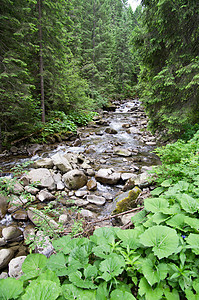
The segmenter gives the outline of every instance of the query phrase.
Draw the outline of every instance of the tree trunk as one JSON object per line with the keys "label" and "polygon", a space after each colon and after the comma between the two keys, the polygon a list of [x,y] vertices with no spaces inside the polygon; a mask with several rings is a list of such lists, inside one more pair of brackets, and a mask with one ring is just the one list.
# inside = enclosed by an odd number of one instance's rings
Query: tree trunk
{"label": "tree trunk", "polygon": [[42,21],[41,1],[43,0],[38,0],[37,5],[38,5],[39,19],[38,30],[39,28],[39,62],[40,78],[40,82],[41,96],[41,100],[42,118],[42,122],[45,123],[45,107],[44,90],[44,86],[43,69],[43,57],[42,40],[42,24],[41,19]]}

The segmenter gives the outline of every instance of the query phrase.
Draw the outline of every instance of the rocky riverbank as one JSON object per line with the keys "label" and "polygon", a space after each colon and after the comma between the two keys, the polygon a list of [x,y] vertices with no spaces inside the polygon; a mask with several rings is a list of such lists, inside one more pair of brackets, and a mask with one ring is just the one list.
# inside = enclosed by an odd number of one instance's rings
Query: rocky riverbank
{"label": "rocky riverbank", "polygon": [[[24,245],[23,241],[34,239],[41,241],[44,237],[45,243],[42,247],[38,246],[35,250],[48,256],[53,252],[49,239],[52,235],[69,233],[73,231],[74,225],[79,226],[76,231],[85,229],[87,223],[92,224],[92,230],[97,226],[113,226],[113,219],[108,217],[112,214],[119,214],[142,205],[143,199],[149,195],[153,180],[149,178],[148,171],[154,163],[158,163],[157,158],[149,153],[145,156],[156,144],[156,139],[147,130],[147,119],[138,101],[134,100],[119,108],[115,112],[96,117],[86,128],[82,128],[73,146],[64,145],[58,146],[59,151],[51,152],[40,156],[32,157],[32,164],[27,172],[16,180],[4,177],[5,187],[8,183],[11,187],[8,196],[0,196],[0,212],[2,236],[0,240],[0,270],[8,270],[9,276],[17,277],[20,271],[17,266],[21,264],[26,256],[28,249]],[[135,212],[121,215],[117,216],[117,226],[126,226]],[[43,232],[35,228],[45,228]],[[3,272],[2,277],[7,275]]]}

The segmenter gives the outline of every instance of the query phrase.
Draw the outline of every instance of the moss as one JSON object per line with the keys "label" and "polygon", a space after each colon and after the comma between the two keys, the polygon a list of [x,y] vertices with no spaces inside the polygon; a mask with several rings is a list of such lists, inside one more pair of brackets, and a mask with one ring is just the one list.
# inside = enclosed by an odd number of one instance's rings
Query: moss
{"label": "moss", "polygon": [[141,192],[141,191],[138,187],[134,187],[133,189],[124,193],[123,193],[116,198],[117,201],[118,199],[117,205],[116,203],[116,208],[113,212],[113,214],[117,214],[123,212],[124,212],[133,208],[137,206],[137,205],[136,201],[138,197]]}

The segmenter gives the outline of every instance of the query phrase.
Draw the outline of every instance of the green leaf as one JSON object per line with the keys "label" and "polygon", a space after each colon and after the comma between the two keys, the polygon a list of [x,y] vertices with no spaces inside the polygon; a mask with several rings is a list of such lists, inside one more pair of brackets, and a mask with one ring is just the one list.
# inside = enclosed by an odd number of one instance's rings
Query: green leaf
{"label": "green leaf", "polygon": [[107,288],[107,284],[108,283],[105,282],[101,283],[98,287],[98,288],[96,292],[96,300],[107,300],[108,298],[109,293]]}
{"label": "green leaf", "polygon": [[98,257],[103,258],[107,258],[110,254],[112,250],[111,251],[111,246],[108,245],[108,244],[104,244],[100,246],[93,247],[93,253]]}
{"label": "green leaf", "polygon": [[82,273],[80,271],[76,271],[76,272],[69,274],[69,279],[71,282],[72,283],[76,286],[82,288],[92,289],[96,289],[98,287],[94,284],[93,284],[92,280],[86,279],[82,279]]}
{"label": "green leaf", "polygon": [[54,282],[59,286],[60,286],[60,282],[59,278],[56,274],[56,273],[48,269],[45,272],[41,273],[37,279],[37,281],[44,280],[48,280]]}
{"label": "green leaf", "polygon": [[185,290],[186,298],[188,300],[198,300],[198,295],[193,293],[193,291],[185,289],[187,290]]}
{"label": "green leaf", "polygon": [[179,181],[178,183],[174,185],[174,189],[175,188],[180,191],[187,191],[189,188],[190,184],[188,182],[184,181]]}
{"label": "green leaf", "polygon": [[134,226],[139,226],[140,224],[141,223],[145,221],[146,219],[147,211],[144,209],[134,215],[131,219],[132,223],[136,225]]}
{"label": "green leaf", "polygon": [[84,275],[86,279],[92,280],[97,276],[98,272],[97,267],[89,264],[84,270]]}
{"label": "green leaf", "polygon": [[142,296],[146,295],[146,299],[149,300],[154,300],[154,299],[158,300],[162,299],[163,291],[163,290],[162,286],[157,286],[156,288],[152,288],[149,284],[145,278],[141,278],[139,285],[139,289],[138,293]]}
{"label": "green leaf", "polygon": [[66,258],[63,253],[58,253],[58,254],[50,256],[50,257],[47,261],[47,267],[51,270],[55,272],[57,276],[63,276],[67,275]]}
{"label": "green leaf", "polygon": [[126,291],[123,291],[119,289],[114,289],[116,290],[112,291],[110,300],[118,300],[116,299],[120,300],[122,299],[125,300],[136,300],[136,298],[130,293]]}
{"label": "green leaf", "polygon": [[158,212],[154,214],[151,218],[154,223],[158,225],[163,222],[167,220],[167,219],[170,217],[160,212]]}
{"label": "green leaf", "polygon": [[151,286],[156,283],[158,283],[162,280],[166,278],[168,272],[168,268],[167,264],[161,263],[157,265],[154,265],[151,259],[144,259],[143,261],[142,270],[144,275],[148,282]]}
{"label": "green leaf", "polygon": [[170,219],[166,222],[166,224],[174,228],[178,228],[178,229],[182,230],[182,229],[184,226],[185,215],[183,214],[178,214],[176,215],[175,215]]}
{"label": "green leaf", "polygon": [[164,181],[161,183],[162,188],[163,187],[170,187],[172,183],[172,180],[170,179],[168,179]]}
{"label": "green leaf", "polygon": [[119,230],[117,233],[117,235],[122,242],[122,246],[127,247],[128,245],[130,249],[136,249],[138,248],[140,244],[139,243],[138,238],[140,234],[140,231],[135,228],[136,229]]}
{"label": "green leaf", "polygon": [[72,250],[71,250],[68,260],[69,265],[78,264],[80,268],[86,266],[84,265],[88,264],[89,260],[89,254],[86,250],[85,247],[78,247],[80,246],[76,247]]}
{"label": "green leaf", "polygon": [[39,281],[32,281],[28,287],[27,286],[25,294],[22,296],[22,300],[42,300],[53,299],[57,299],[61,292],[60,286],[56,284],[56,283],[49,280],[43,280]]}
{"label": "green leaf", "polygon": [[175,230],[165,226],[158,225],[152,227],[148,229],[140,236],[140,243],[147,247],[152,247],[152,249],[155,255],[160,259],[164,257],[167,257],[172,254],[177,250],[179,242],[179,239],[177,234]]}
{"label": "green leaf", "polygon": [[167,208],[169,204],[167,199],[163,198],[146,198],[144,201],[144,205],[146,210],[149,211],[150,211],[154,213],[158,212],[162,212],[162,208],[163,209]]}
{"label": "green leaf", "polygon": [[158,196],[166,190],[162,187],[159,187],[155,188],[152,192],[151,190],[151,195],[156,196]]}
{"label": "green leaf", "polygon": [[107,244],[111,243],[111,244],[115,241],[116,235],[116,231],[120,230],[118,229],[120,228],[106,227],[100,227],[102,228],[97,228],[94,232],[92,236],[90,237],[91,241],[92,241],[98,245]]}
{"label": "green leaf", "polygon": [[23,291],[23,282],[21,281],[17,281],[16,279],[12,278],[8,277],[10,278],[2,279],[0,281],[0,299],[4,300],[13,299],[17,299],[19,296]]}
{"label": "green leaf", "polygon": [[197,212],[199,208],[199,203],[192,197],[186,194],[181,194],[177,196],[177,198],[181,206],[186,212],[193,213]]}
{"label": "green leaf", "polygon": [[112,254],[110,258],[106,259],[100,263],[100,270],[103,274],[99,277],[102,278],[106,281],[108,281],[122,273],[124,269],[125,265],[125,261],[122,256],[114,254]]}
{"label": "green leaf", "polygon": [[166,297],[167,300],[178,300],[180,299],[178,291],[175,289],[174,288],[171,292],[169,288],[166,289],[164,289],[164,293]]}
{"label": "green leaf", "polygon": [[47,257],[42,254],[41,254],[35,253],[37,254],[29,254],[26,258],[22,266],[22,270],[24,273],[28,273],[34,271],[39,271],[45,268],[47,261]]}
{"label": "green leaf", "polygon": [[191,233],[186,240],[186,241],[190,246],[190,247],[195,254],[198,255],[199,255],[199,235],[197,234],[193,234]]}
{"label": "green leaf", "polygon": [[193,218],[186,216],[185,216],[184,220],[185,224],[187,224],[192,228],[198,231],[199,231],[199,219]]}

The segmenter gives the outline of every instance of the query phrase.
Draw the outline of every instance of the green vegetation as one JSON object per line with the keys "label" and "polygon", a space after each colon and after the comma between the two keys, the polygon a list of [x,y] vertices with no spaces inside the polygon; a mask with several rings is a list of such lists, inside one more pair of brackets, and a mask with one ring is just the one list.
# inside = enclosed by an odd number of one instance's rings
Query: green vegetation
{"label": "green vegetation", "polygon": [[122,296],[126,299],[144,299],[148,300],[157,299],[196,299],[199,292],[198,265],[199,243],[198,235],[199,225],[198,219],[199,209],[199,130],[191,140],[186,143],[180,140],[175,143],[156,150],[162,161],[162,165],[155,169],[159,186],[151,192],[152,197],[144,200],[144,209],[133,217],[134,229],[123,230],[119,228],[97,228],[90,238],[73,238],[69,235],[52,241],[56,253],[49,258],[39,254],[32,254],[28,255],[22,267],[24,274],[19,280],[9,278],[0,280],[0,292],[2,299],[47,299],[86,299],[118,299]]}

